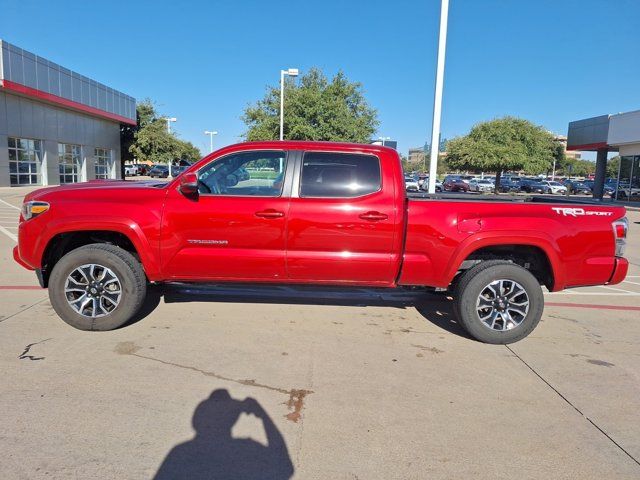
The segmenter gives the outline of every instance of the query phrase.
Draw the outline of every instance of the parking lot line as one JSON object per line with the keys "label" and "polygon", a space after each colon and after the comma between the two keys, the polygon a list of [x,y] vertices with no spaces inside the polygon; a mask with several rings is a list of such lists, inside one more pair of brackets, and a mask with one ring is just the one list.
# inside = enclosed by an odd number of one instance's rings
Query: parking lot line
{"label": "parking lot line", "polygon": [[570,295],[593,296],[640,296],[640,293],[632,292],[624,293],[610,292],[612,293],[604,292],[578,292],[562,291],[560,292],[544,292],[545,295]]}
{"label": "parking lot line", "polygon": [[640,285],[640,282],[634,282],[626,280],[624,280],[623,283],[627,283],[635,285]]}
{"label": "parking lot line", "polygon": [[578,308],[597,309],[631,311],[640,311],[640,306],[630,306],[608,305],[584,304],[576,303],[554,302],[547,302],[545,306],[565,307]]}
{"label": "parking lot line", "polygon": [[7,236],[11,239],[16,242],[18,241],[17,236],[2,226],[0,224],[0,232],[4,233]]}
{"label": "parking lot line", "polygon": [[12,208],[13,209],[20,210],[20,208],[13,205],[1,199],[0,198],[0,203],[2,203],[7,206]]}

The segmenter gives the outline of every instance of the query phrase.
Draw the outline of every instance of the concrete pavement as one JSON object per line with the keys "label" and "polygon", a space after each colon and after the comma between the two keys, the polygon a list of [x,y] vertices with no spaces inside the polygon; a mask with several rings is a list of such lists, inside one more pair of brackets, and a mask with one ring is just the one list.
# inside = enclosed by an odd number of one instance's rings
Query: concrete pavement
{"label": "concrete pavement", "polygon": [[[227,472],[229,478],[286,478],[291,469],[297,479],[408,478],[640,478],[640,353],[640,213],[632,212],[628,256],[633,265],[626,283],[610,288],[598,287],[545,295],[548,303],[542,322],[529,338],[510,346],[489,346],[467,339],[452,319],[451,303],[444,298],[426,299],[415,309],[403,295],[381,298],[366,290],[338,300],[330,292],[310,298],[301,290],[288,291],[287,303],[273,303],[274,290],[244,291],[229,287],[220,289],[205,302],[176,292],[151,295],[138,322],[113,332],[80,332],[64,324],[52,310],[44,290],[15,288],[38,286],[34,275],[13,263],[10,251],[15,242],[0,231],[0,366],[3,373],[0,389],[0,410],[2,414],[0,479],[67,478],[171,478],[171,472],[190,472],[194,464],[213,473]],[[25,191],[2,189],[0,199],[17,208]],[[11,232],[11,207],[6,206],[9,222],[0,223]]]}

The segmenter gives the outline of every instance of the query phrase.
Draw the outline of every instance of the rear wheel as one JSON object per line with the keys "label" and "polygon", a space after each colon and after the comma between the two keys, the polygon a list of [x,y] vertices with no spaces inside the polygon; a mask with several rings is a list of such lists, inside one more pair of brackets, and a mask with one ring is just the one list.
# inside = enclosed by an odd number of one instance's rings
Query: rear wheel
{"label": "rear wheel", "polygon": [[49,281],[49,298],[56,313],[68,324],[81,330],[105,331],[120,327],[132,318],[143,303],[146,293],[146,278],[142,267],[135,257],[121,248],[107,244],[91,244],[73,250],[60,259],[53,269]]}
{"label": "rear wheel", "polygon": [[544,307],[544,298],[541,287],[537,280],[529,271],[518,265],[504,261],[485,261],[470,269],[463,274],[455,290],[455,313],[461,324],[470,335],[482,342],[494,344],[509,344],[525,338],[539,323]]}

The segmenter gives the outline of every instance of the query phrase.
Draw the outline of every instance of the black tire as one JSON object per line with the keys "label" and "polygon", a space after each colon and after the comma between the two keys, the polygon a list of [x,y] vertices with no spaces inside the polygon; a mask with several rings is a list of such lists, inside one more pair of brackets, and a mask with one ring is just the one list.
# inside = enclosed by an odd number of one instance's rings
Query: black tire
{"label": "black tire", "polygon": [[[146,277],[140,262],[130,253],[113,245],[99,243],[86,245],[73,250],[62,257],[55,265],[50,275],[48,287],[50,301],[54,309],[63,321],[80,330],[106,331],[115,329],[127,323],[137,312],[145,299],[147,286]],[[109,313],[103,316],[94,317],[82,315],[69,305],[65,291],[66,280],[76,268],[87,264],[94,264],[106,267],[114,273],[121,286],[121,296],[118,305]]]}
{"label": "black tire", "polygon": [[[492,344],[507,344],[519,341],[527,336],[535,329],[541,318],[544,307],[544,296],[538,280],[525,268],[507,261],[499,260],[483,261],[465,272],[457,283],[454,294],[454,312],[462,327],[475,339],[482,342]],[[476,308],[478,299],[484,288],[494,281],[501,279],[517,282],[525,291],[529,300],[529,309],[526,315],[517,326],[507,330],[498,330],[492,329],[481,321]]]}

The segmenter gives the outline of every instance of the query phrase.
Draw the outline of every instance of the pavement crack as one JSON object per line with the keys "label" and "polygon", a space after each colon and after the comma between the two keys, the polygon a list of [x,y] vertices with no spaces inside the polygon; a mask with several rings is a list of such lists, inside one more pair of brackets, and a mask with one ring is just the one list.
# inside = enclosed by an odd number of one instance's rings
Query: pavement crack
{"label": "pavement crack", "polygon": [[237,379],[225,376],[214,372],[208,371],[195,367],[176,363],[137,353],[142,348],[131,342],[121,342],[115,347],[115,352],[120,354],[132,356],[160,363],[165,365],[192,371],[210,377],[225,381],[242,385],[265,389],[271,391],[286,395],[290,398],[285,404],[291,412],[285,416],[289,420],[295,423],[300,419],[302,410],[304,406],[304,401],[306,396],[314,392],[312,390],[300,389],[288,389],[272,386],[258,382],[254,379]]}
{"label": "pavement crack", "polygon": [[530,365],[517,353],[508,345],[504,346],[542,381],[550,388],[563,400],[584,418],[614,445],[634,462],[640,467],[640,461],[632,455],[606,432],[592,420],[588,417],[565,396]]}
{"label": "pavement crack", "polygon": [[28,353],[30,353],[31,348],[36,345],[41,344],[49,340],[51,340],[51,338],[49,338],[44,340],[26,345],[23,352],[16,358],[21,359],[28,359],[32,361],[36,361],[45,359],[45,357],[37,357],[32,355],[28,355]]}

